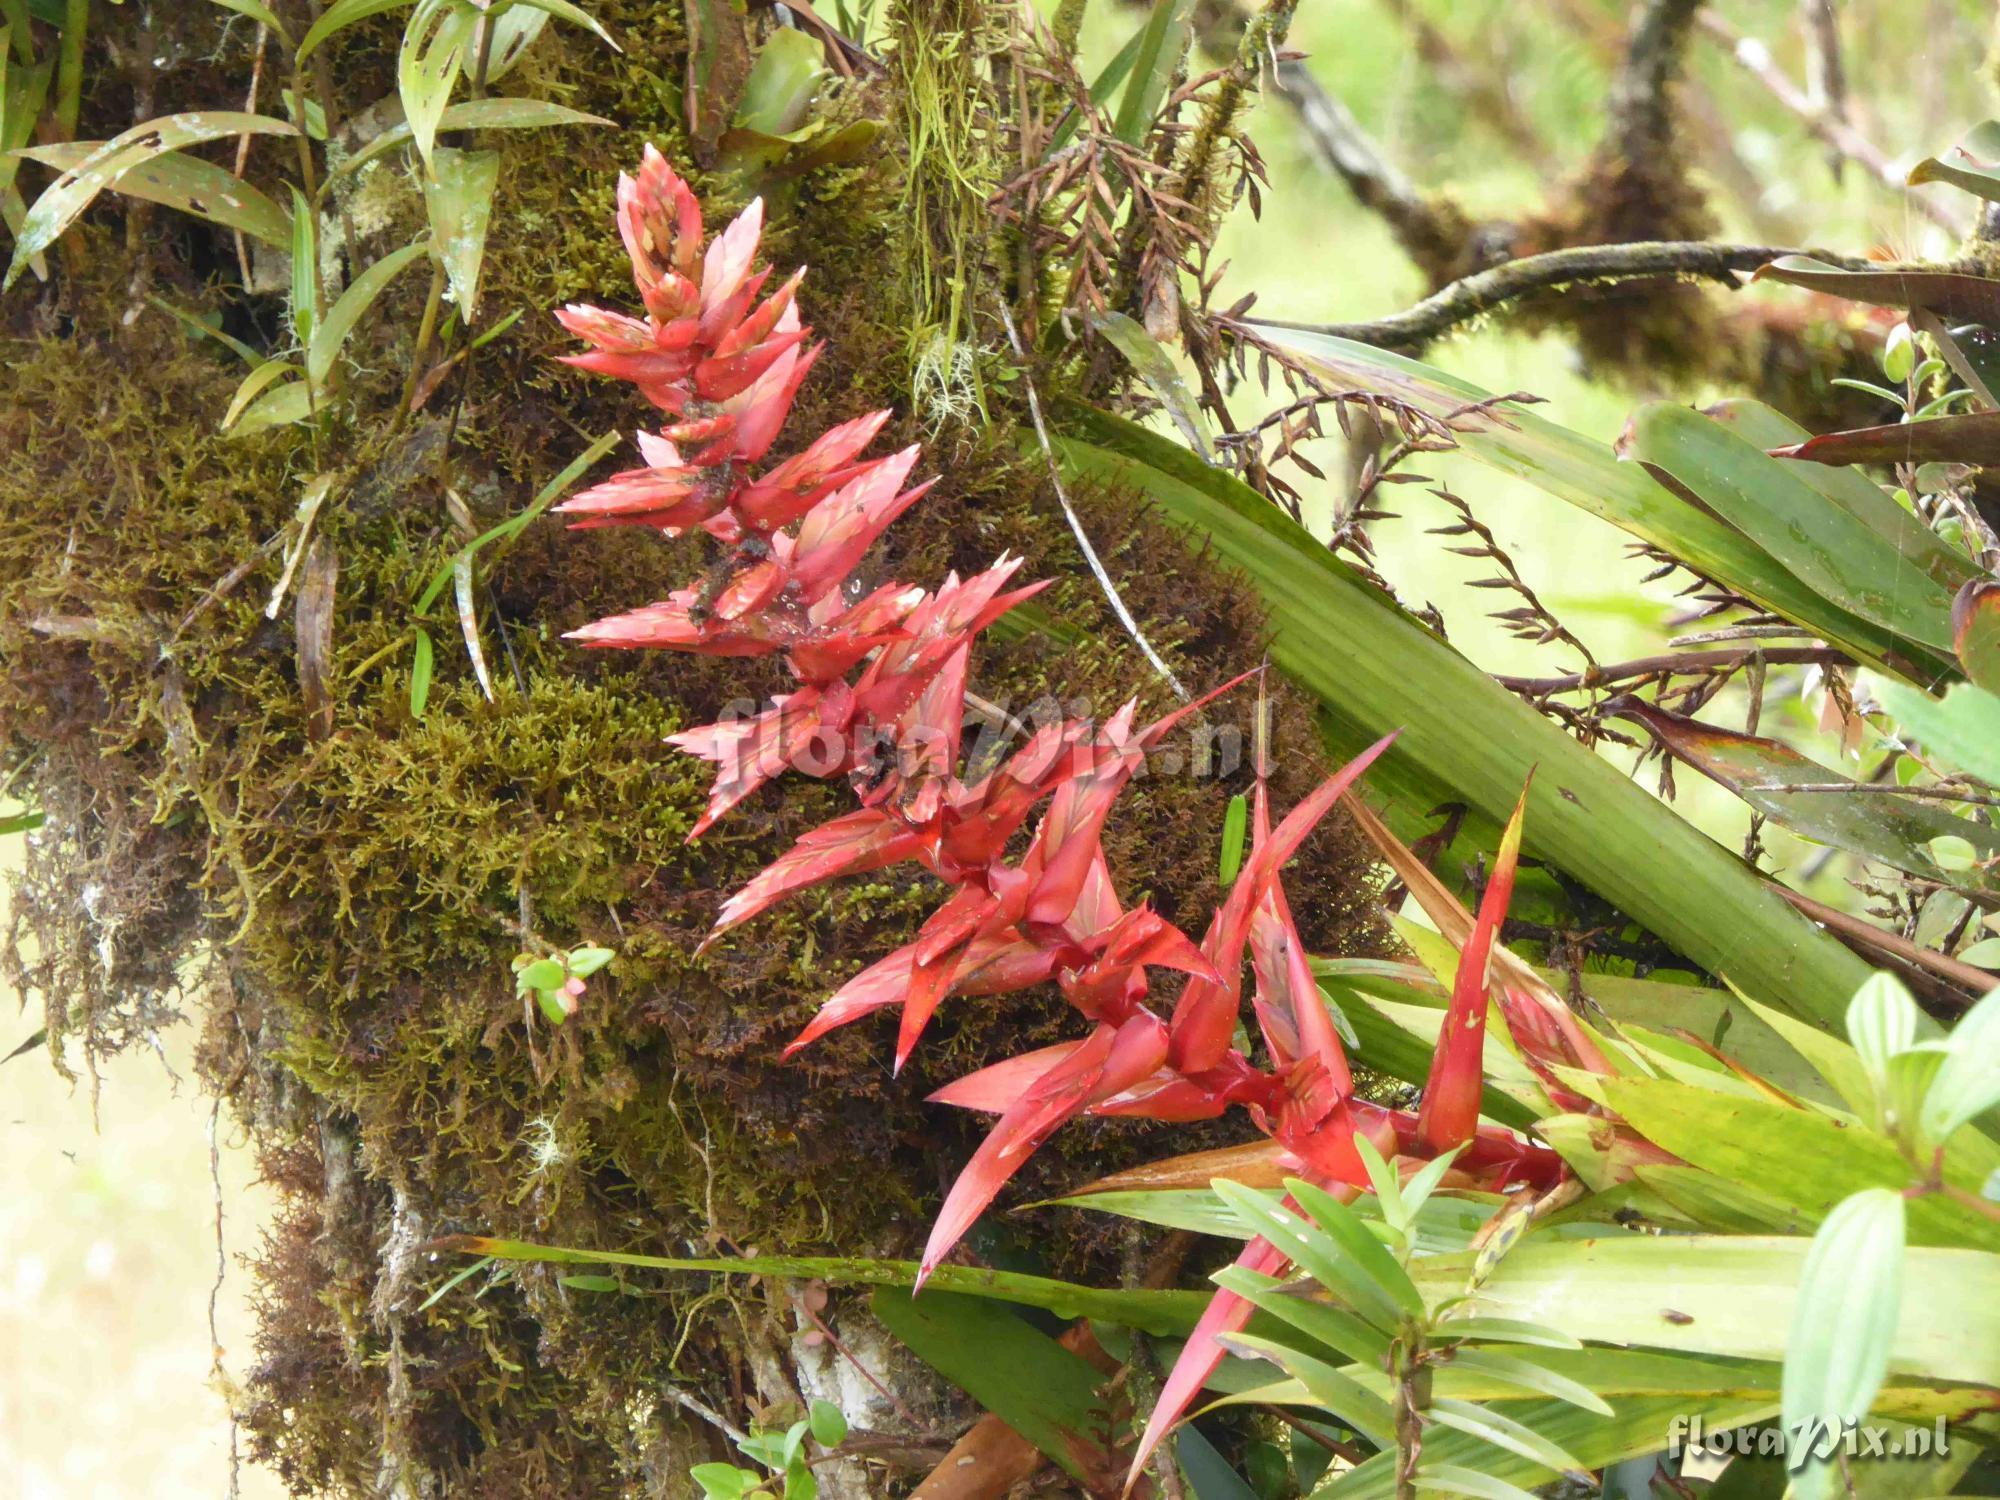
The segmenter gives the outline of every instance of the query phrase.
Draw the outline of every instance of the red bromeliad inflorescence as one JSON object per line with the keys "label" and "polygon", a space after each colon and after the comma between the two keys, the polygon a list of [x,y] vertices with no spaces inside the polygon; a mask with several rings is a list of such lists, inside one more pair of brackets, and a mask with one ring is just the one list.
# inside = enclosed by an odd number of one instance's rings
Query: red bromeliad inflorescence
{"label": "red bromeliad inflorescence", "polygon": [[[969,580],[952,575],[934,592],[891,582],[864,593],[849,580],[870,546],[929,486],[905,487],[920,451],[863,458],[889,412],[849,420],[758,473],[819,350],[798,318],[799,272],[759,301],[770,272],[753,269],[763,215],[756,202],[706,246],[696,197],[650,146],[637,176],[620,178],[617,213],[646,317],[572,305],[556,316],[592,349],[568,363],[633,383],[672,420],[637,442],[647,466],[616,475],[559,506],[577,526],[640,525],[673,537],[699,529],[726,547],[726,561],[700,586],[572,633],[588,645],[784,658],[798,685],[757,716],[678,733],[671,743],[718,766],[710,801],[691,838],[787,768],[850,779],[861,808],[813,830],[724,904],[710,941],[794,892],[832,878],[915,862],[953,890],[912,942],[859,973],[831,997],[789,1050],[875,1011],[901,1007],[894,1063],[899,1070],[946,997],[997,996],[1052,981],[1092,1028],[1084,1038],[997,1063],[939,1091],[936,1101],[998,1114],[998,1121],[946,1197],[922,1258],[927,1277],[1020,1166],[1062,1123],[1081,1115],[1203,1120],[1240,1106],[1280,1146],[1293,1173],[1325,1185],[1367,1186],[1357,1134],[1393,1159],[1462,1150],[1454,1165],[1483,1186],[1548,1185],[1562,1169],[1548,1149],[1478,1121],[1487,955],[1504,908],[1518,842],[1518,813],[1465,959],[1421,1112],[1393,1111],[1354,1097],[1348,1061],[1313,977],[1279,878],[1282,865],[1391,740],[1372,745],[1273,826],[1260,773],[1253,850],[1198,945],[1148,907],[1122,907],[1099,840],[1111,807],[1153,746],[1210,697],[1142,727],[1130,702],[1101,725],[1075,719],[1042,727],[1000,764],[966,781],[957,774],[970,649],[980,631],[1045,585],[1009,588],[1021,560],[1004,556]],[[1140,1449],[1143,1459],[1221,1358],[1212,1335],[1241,1327],[1249,1304],[1221,1292],[1170,1380]],[[1237,1046],[1246,953],[1254,976],[1253,1007],[1268,1067]],[[1187,976],[1168,1015],[1147,1006],[1153,967]],[[1243,1263],[1278,1270],[1284,1256],[1258,1239]],[[1019,859],[1006,858],[1009,841],[1047,803]]]}

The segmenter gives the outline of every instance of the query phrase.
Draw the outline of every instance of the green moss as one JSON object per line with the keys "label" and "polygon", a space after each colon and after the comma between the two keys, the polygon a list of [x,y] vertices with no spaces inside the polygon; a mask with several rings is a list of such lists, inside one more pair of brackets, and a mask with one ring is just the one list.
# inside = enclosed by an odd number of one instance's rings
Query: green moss
{"label": "green moss", "polygon": [[[326,434],[340,486],[317,523],[339,563],[327,657],[333,732],[316,737],[302,692],[293,604],[264,617],[312,454],[296,432],[230,443],[211,431],[242,371],[229,353],[151,311],[127,321],[129,273],[101,231],[43,304],[64,336],[7,343],[12,399],[0,413],[0,728],[51,818],[16,901],[21,977],[48,1002],[52,1030],[105,1050],[156,1028],[198,975],[203,1075],[245,1122],[284,1206],[261,1259],[263,1351],[243,1411],[253,1445],[298,1491],[375,1492],[394,1465],[455,1495],[622,1495],[686,1467],[688,1451],[652,1394],[666,1373],[741,1386],[748,1311],[692,1281],[592,1297],[532,1268],[421,1304],[453,1268],[415,1253],[429,1235],[478,1230],[602,1248],[709,1244],[908,1253],[980,1122],[922,1105],[929,1088],[993,1059],[1075,1034],[1075,1019],[1052,994],[948,1005],[903,1079],[889,1077],[881,1027],[851,1026],[784,1066],[779,1050],[837,983],[909,937],[939,892],[901,870],[806,895],[701,954],[718,900],[799,834],[850,805],[843,788],[788,780],[690,847],[707,776],[659,740],[783,679],[772,665],[573,650],[562,631],[657,596],[700,568],[688,549],[633,535],[539,527],[482,560],[480,637],[495,680],[490,702],[475,683],[447,603],[431,621],[437,678],[421,721],[407,707],[414,596],[458,542],[447,489],[484,525],[511,512],[597,433],[651,419],[626,391],[551,363],[566,346],[546,309],[566,299],[633,300],[610,214],[614,179],[648,138],[679,155],[683,34],[674,8],[599,1],[624,57],[551,28],[519,85],[614,117],[618,129],[511,136],[486,276],[488,312],[529,314],[452,376],[417,423],[396,433],[382,417],[409,356],[422,278],[399,282],[354,344],[350,420]],[[882,547],[881,573],[927,583],[1014,552],[1056,584],[1038,603],[1064,630],[985,643],[973,668],[979,693],[1020,713],[1042,700],[1169,703],[1112,616],[1017,435],[1016,387],[995,386],[988,425],[947,419],[930,438],[940,485]],[[934,423],[911,405],[901,265],[881,251],[909,193],[905,155],[893,148],[862,168],[807,176],[770,228],[769,259],[813,264],[803,305],[829,349],[797,407],[794,434],[888,405],[904,442]],[[1146,631],[1188,681],[1215,683],[1261,657],[1255,604],[1125,495],[1084,493],[1080,512]],[[1133,786],[1106,837],[1128,891],[1197,929],[1212,903],[1221,816],[1244,768],[1218,783],[1160,775]],[[1319,952],[1373,941],[1366,861],[1329,830],[1293,876],[1294,906]],[[1022,1174],[1021,1201],[1138,1160],[1241,1135],[1108,1122],[1068,1132]],[[521,946],[588,941],[618,952],[559,1032],[523,1014],[507,964]],[[1043,1214],[1034,1225],[1054,1270],[1108,1275],[1134,1232],[1090,1215]],[[232,318],[269,321],[269,299],[217,296],[191,267],[231,265],[225,245],[195,237],[157,267],[177,303],[227,302]],[[342,40],[343,117],[387,86],[386,20]],[[1279,691],[1280,798],[1295,797],[1319,772],[1306,705]],[[416,231],[416,198],[390,176],[372,191],[370,254]],[[717,219],[747,186],[700,180]]]}

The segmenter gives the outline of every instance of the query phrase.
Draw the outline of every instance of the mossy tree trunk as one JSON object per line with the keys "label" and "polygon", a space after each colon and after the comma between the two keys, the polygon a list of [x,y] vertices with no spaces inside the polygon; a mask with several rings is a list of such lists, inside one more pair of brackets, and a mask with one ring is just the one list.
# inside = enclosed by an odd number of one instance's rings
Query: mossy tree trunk
{"label": "mossy tree trunk", "polygon": [[[215,431],[243,367],[160,307],[170,303],[265,351],[284,345],[283,273],[204,226],[109,199],[61,245],[46,284],[22,283],[3,304],[9,370],[0,494],[0,720],[7,766],[45,814],[14,896],[16,981],[45,1004],[54,1057],[98,1056],[192,1010],[202,1028],[201,1073],[247,1131],[281,1206],[255,1259],[262,1334],[239,1408],[253,1451],[299,1493],[531,1496],[692,1494],[685,1470],[727,1446],[673,1391],[740,1423],[752,1408],[822,1394],[900,1434],[906,1464],[942,1450],[966,1415],[837,1300],[824,1316],[916,1406],[913,1432],[822,1342],[797,1286],[648,1282],[629,1297],[571,1289],[545,1267],[481,1273],[431,1301],[457,1267],[422,1250],[436,1234],[482,1231],[604,1249],[910,1252],[977,1125],[920,1100],[969,1066],[1073,1033],[1055,998],[949,1009],[904,1078],[889,1078],[881,1035],[856,1026],[781,1067],[780,1047],[835,984],[896,944],[937,901],[929,881],[894,872],[799,899],[736,941],[696,954],[720,895],[842,804],[840,788],[787,781],[720,833],[688,846],[706,778],[660,741],[781,680],[743,662],[577,653],[561,633],[689,581],[687,550],[543,524],[481,557],[472,600],[492,682],[485,692],[445,612],[428,706],[411,713],[412,601],[463,538],[510,514],[600,433],[649,421],[647,408],[554,362],[568,345],[548,312],[565,301],[634,302],[610,213],[615,177],[652,141],[678,162],[712,166],[717,97],[688,100],[689,40],[682,7],[597,0],[623,54],[552,26],[507,85],[611,118],[612,129],[516,133],[505,143],[483,305],[521,321],[447,372],[413,421],[392,414],[422,319],[423,275],[396,282],[351,344],[343,403],[312,444],[292,428],[236,440]],[[926,440],[942,486],[893,533],[879,566],[911,580],[979,569],[1010,547],[1057,586],[1040,601],[1053,627],[989,645],[975,665],[980,694],[1009,707],[1165,699],[1072,546],[1008,381],[994,298],[1032,288],[987,207],[1006,143],[996,60],[1008,33],[976,0],[896,10],[883,69],[841,84],[826,107],[890,123],[870,157],[774,187],[766,256],[812,266],[803,307],[829,348],[799,404],[798,432],[891,405],[899,441]],[[93,8],[80,133],[105,138],[149,113],[241,106],[258,46],[247,23],[193,6]],[[1247,596],[1121,495],[1078,499],[1143,628],[1187,680],[1211,682],[1257,661],[1260,624]],[[1110,852],[1170,917],[1199,932],[1211,897],[1217,838],[1230,782],[1148,781],[1121,808]],[[419,235],[425,211],[408,175],[389,160],[359,175],[319,227],[347,276]],[[349,31],[328,52],[336,151],[383,122],[400,15]],[[1325,834],[1292,887],[1308,940],[1329,951],[1368,940],[1359,857]],[[520,949],[590,942],[619,955],[560,1031],[522,1013],[508,965]],[[1104,1125],[1072,1131],[1024,1174],[1023,1199],[1170,1147],[1157,1129]],[[1115,1275],[1135,1248],[1127,1236],[1049,1216],[1033,1236],[1051,1270]],[[329,474],[306,607],[278,585],[302,493]],[[1316,774],[1307,712],[1280,697],[1281,792]],[[714,0],[694,8],[746,58],[769,23]],[[277,195],[292,161],[262,141],[247,176]],[[714,171],[696,178],[716,221],[749,193]],[[832,1490],[883,1494],[902,1483],[856,1468]]]}

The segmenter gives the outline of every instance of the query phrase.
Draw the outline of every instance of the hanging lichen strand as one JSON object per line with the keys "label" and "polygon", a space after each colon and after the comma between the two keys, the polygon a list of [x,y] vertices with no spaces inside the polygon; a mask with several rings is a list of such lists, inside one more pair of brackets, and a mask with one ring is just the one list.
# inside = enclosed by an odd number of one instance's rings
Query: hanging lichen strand
{"label": "hanging lichen strand", "polygon": [[[1367,1184],[1357,1131],[1385,1150],[1433,1152],[1466,1145],[1458,1163],[1491,1183],[1549,1177],[1554,1155],[1506,1131],[1476,1126],[1477,1050],[1433,1081],[1423,1118],[1354,1099],[1347,1060],[1317,990],[1278,876],[1281,866],[1388,742],[1378,742],[1272,826],[1260,773],[1254,817],[1256,844],[1198,946],[1148,907],[1121,908],[1099,839],[1112,805],[1155,744],[1207,698],[1141,729],[1129,702],[1102,725],[1075,719],[1043,726],[999,766],[961,780],[959,754],[971,644],[984,627],[1042,587],[1006,588],[1020,562],[1004,557],[970,580],[951,575],[935,592],[891,582],[857,598],[848,580],[877,536],[928,487],[904,488],[919,450],[861,458],[889,415],[880,411],[834,427],[796,454],[757,474],[817,353],[796,311],[797,274],[759,304],[768,270],[752,271],[763,215],[756,202],[703,251],[701,214],[692,193],[651,147],[636,178],[620,178],[617,213],[647,317],[570,306],[557,316],[595,349],[570,363],[632,382],[674,420],[659,434],[638,437],[648,467],[619,474],[561,506],[579,526],[648,525],[671,537],[702,529],[723,545],[723,557],[701,585],[572,633],[590,646],[657,647],[724,656],[782,655],[799,685],[758,714],[673,735],[670,743],[717,764],[716,781],[695,835],[783,770],[848,778],[863,806],[810,832],[724,904],[711,939],[822,880],[915,861],[954,889],[912,942],[862,971],[827,1001],[792,1050],[847,1022],[900,1004],[899,1070],[943,998],[1006,994],[1052,980],[1093,1027],[1088,1037],[1003,1061],[944,1088],[936,1101],[997,1113],[1000,1119],[947,1196],[922,1257],[927,1276],[1020,1165],[1062,1123],[1082,1113],[1196,1121],[1242,1105],[1313,1181]],[[1271,1067],[1259,1068],[1235,1044],[1246,950],[1256,973],[1255,1013]],[[1189,976],[1168,1020],[1147,1009],[1149,966]],[[1019,860],[1003,857],[1010,840],[1045,799],[1049,804]],[[1449,1141],[1431,1126],[1443,1098],[1460,1102]]]}

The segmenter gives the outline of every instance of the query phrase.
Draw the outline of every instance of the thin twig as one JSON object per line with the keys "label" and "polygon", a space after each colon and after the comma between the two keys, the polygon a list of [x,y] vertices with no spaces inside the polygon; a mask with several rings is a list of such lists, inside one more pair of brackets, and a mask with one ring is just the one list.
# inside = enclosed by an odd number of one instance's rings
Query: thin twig
{"label": "thin twig", "polygon": [[[1858,163],[1887,187],[1907,193],[1904,176],[1881,150],[1840,117],[1817,105],[1773,60],[1769,49],[1762,41],[1741,35],[1712,9],[1704,9],[1697,20],[1704,30],[1728,48],[1735,61],[1757,80],[1780,104],[1800,118],[1810,134],[1835,151]],[[1965,228],[1957,216],[1923,195],[1912,194],[1909,199],[1928,219],[1957,234]]]}
{"label": "thin twig", "polygon": [[1394,349],[1419,349],[1444,333],[1513,300],[1554,287],[1587,283],[1620,282],[1661,277],[1701,277],[1736,288],[1735,272],[1749,272],[1785,255],[1807,255],[1845,269],[1896,269],[1822,251],[1725,244],[1703,241],[1646,241],[1615,245],[1572,247],[1517,259],[1453,282],[1407,310],[1368,322],[1340,324],[1291,323],[1268,320],[1268,326],[1299,329]]}
{"label": "thin twig", "polygon": [[238,1447],[238,1423],[234,1402],[228,1396],[218,1322],[219,1303],[227,1272],[227,1257],[224,1224],[225,1201],[220,1171],[219,1128],[222,1101],[219,1096],[213,1102],[207,1128],[209,1167],[213,1189],[216,1268],[208,1299],[208,1326],[211,1338],[211,1377],[228,1406],[229,1458],[227,1493],[229,1500],[238,1500],[240,1481],[240,1459]]}
{"label": "thin twig", "polygon": [[[1922,947],[1908,939],[1801,894],[1779,883],[1770,887],[1804,915],[1858,946],[1896,957],[1977,996],[2000,985],[2000,976]],[[1960,994],[1959,1003],[1970,1003]]]}
{"label": "thin twig", "polygon": [[1850,658],[1836,649],[1824,646],[1768,649],[1756,648],[1650,656],[1556,677],[1538,678],[1499,676],[1494,679],[1515,692],[1539,694],[1571,692],[1618,682],[1664,675],[1716,671],[1740,667],[1759,655],[1767,665],[1847,664]]}
{"label": "thin twig", "polygon": [[748,1434],[730,1422],[718,1412],[684,1390],[671,1384],[664,1384],[663,1390],[668,1399],[720,1430],[732,1441],[740,1445],[749,1441]]}
{"label": "thin twig", "polygon": [[1191,695],[1152,646],[1126,606],[1085,531],[1067,493],[1048,432],[1025,350],[1009,311],[1003,302],[998,305],[1001,319],[1020,367],[1035,430],[1046,460],[1057,499],[1080,548],[1095,577],[1124,628],[1138,646],[1144,656],[1182,702],[1190,702]]}

